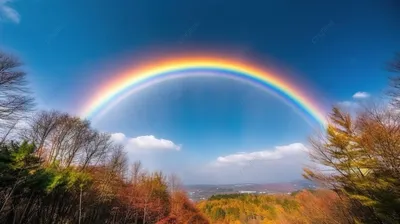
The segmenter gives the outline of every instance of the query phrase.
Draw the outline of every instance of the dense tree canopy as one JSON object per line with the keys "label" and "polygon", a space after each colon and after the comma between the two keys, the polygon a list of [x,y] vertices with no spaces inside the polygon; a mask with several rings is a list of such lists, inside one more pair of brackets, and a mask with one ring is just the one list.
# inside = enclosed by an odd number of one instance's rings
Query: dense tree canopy
{"label": "dense tree canopy", "polygon": [[303,191],[290,195],[258,195],[238,194],[220,195],[212,196],[209,200],[200,202],[198,206],[212,221],[212,223],[239,223],[252,223],[256,224],[279,223],[296,223],[300,224],[323,223],[327,224],[340,223],[348,223],[349,214],[347,211],[346,203],[341,201],[339,197],[333,191],[325,190],[314,191],[316,192]]}

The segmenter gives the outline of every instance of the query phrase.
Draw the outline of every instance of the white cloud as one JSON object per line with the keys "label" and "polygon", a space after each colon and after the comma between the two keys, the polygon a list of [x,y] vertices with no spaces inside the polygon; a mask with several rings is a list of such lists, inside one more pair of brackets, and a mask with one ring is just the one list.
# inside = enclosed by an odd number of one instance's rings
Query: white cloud
{"label": "white cloud", "polygon": [[8,3],[12,2],[12,0],[0,0],[0,19],[3,20],[10,20],[11,22],[18,23],[20,22],[20,16],[18,12],[14,9],[10,7]]}
{"label": "white cloud", "polygon": [[356,92],[353,96],[354,99],[364,99],[370,97],[370,94],[366,92],[364,92],[358,91],[360,92]]}
{"label": "white cloud", "polygon": [[112,134],[112,139],[117,143],[124,145],[126,150],[129,152],[130,151],[138,151],[145,152],[157,150],[174,150],[178,151],[181,149],[181,145],[178,145],[173,142],[169,140],[163,139],[159,139],[152,135],[141,136],[132,138],[126,137],[125,134],[121,133],[116,133]]}
{"label": "white cloud", "polygon": [[303,144],[299,143],[294,143],[289,145],[283,146],[278,146],[273,150],[269,150],[259,151],[247,153],[238,153],[225,156],[218,157],[215,164],[218,165],[232,164],[235,165],[244,165],[250,162],[257,161],[274,160],[278,160],[288,158],[294,156],[302,155],[308,152],[308,150]]}
{"label": "white cloud", "polygon": [[[249,183],[247,182],[258,183],[285,182],[298,179],[302,179],[302,168],[310,163],[307,147],[300,143],[296,143],[274,147],[269,150],[257,150],[244,152],[240,152],[218,156],[209,159],[208,154],[198,157],[197,153],[191,156],[184,153],[167,153],[170,152],[175,152],[182,147],[169,140],[158,139],[153,136],[143,136],[131,138],[122,133],[116,133],[112,135],[114,141],[125,145],[128,155],[130,161],[141,160],[146,168],[151,171],[160,170],[167,174],[172,173],[178,174],[183,181],[187,184],[220,184]],[[155,150],[156,145],[159,150]]]}
{"label": "white cloud", "polygon": [[352,96],[353,100],[349,100],[343,101],[337,103],[338,106],[347,109],[353,109],[358,108],[363,101],[359,101],[361,100],[369,98],[371,96],[369,93],[360,91],[358,92],[357,92]]}
{"label": "white cloud", "polygon": [[341,101],[343,102],[340,102],[339,101],[338,106],[345,108],[355,107],[357,104],[356,102],[350,101]]}
{"label": "white cloud", "polygon": [[113,135],[112,133],[112,138],[114,142],[122,144],[126,141],[127,137],[126,138],[125,134],[121,133],[114,133]]}
{"label": "white cloud", "polygon": [[287,145],[274,147],[273,149],[269,150],[236,153],[219,157],[209,163],[205,166],[199,167],[195,170],[191,172],[191,176],[187,175],[184,175],[184,180],[201,183],[201,182],[222,184],[229,183],[244,183],[248,182],[257,183],[282,182],[294,180],[302,178],[302,168],[310,163],[308,148],[301,143],[294,143]]}

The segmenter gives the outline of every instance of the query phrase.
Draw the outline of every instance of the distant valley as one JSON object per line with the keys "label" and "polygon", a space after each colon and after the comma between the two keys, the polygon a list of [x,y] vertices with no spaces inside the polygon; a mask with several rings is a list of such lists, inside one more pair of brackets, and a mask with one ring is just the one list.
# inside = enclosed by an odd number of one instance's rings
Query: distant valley
{"label": "distant valley", "polygon": [[212,196],[212,195],[223,194],[247,193],[250,194],[276,194],[289,193],[300,190],[305,189],[315,189],[319,187],[316,183],[306,180],[298,180],[298,181],[275,183],[267,183],[263,184],[249,183],[234,184],[210,185],[206,184],[190,185],[183,186],[187,192],[189,197],[192,201],[196,201],[205,200]]}

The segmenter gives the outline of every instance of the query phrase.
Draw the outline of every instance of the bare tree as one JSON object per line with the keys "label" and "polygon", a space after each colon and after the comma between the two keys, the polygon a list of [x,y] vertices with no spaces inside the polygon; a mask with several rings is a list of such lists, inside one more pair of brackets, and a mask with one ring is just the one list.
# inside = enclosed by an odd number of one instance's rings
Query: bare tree
{"label": "bare tree", "polygon": [[[23,118],[26,113],[27,112],[32,110],[34,106],[33,99],[29,94],[28,87],[27,89],[26,73],[18,69],[22,65],[20,61],[16,58],[6,54],[0,51],[0,114],[1,132],[4,132],[8,135],[10,133],[10,129],[13,129],[18,121]],[[4,133],[0,134],[5,135]]]}
{"label": "bare tree", "polygon": [[50,134],[50,143],[47,156],[47,159],[49,163],[53,163],[57,161],[61,163],[63,163],[65,159],[64,157],[63,157],[66,150],[68,150],[68,143],[69,139],[74,127],[74,121],[70,119],[69,115],[65,114],[63,114],[59,117],[58,118],[57,125],[54,130]]}
{"label": "bare tree", "polygon": [[105,158],[112,145],[111,135],[110,135],[106,133],[98,133],[97,131],[91,130],[91,133],[88,139],[87,145],[84,147],[81,158],[82,162],[81,165],[82,169],[84,169],[90,165],[98,165],[99,162]]}
{"label": "bare tree", "polygon": [[179,177],[175,174],[170,174],[168,177],[168,186],[169,190],[172,194],[177,191],[182,190],[182,183]]}
{"label": "bare tree", "polygon": [[57,111],[40,111],[32,116],[28,121],[28,125],[22,130],[20,134],[22,138],[28,141],[33,141],[38,148],[38,153],[40,157],[45,153],[44,149],[48,144],[50,134],[53,132],[59,123],[59,118],[63,115]]}
{"label": "bare tree", "polygon": [[391,98],[392,102],[392,105],[396,107],[396,108],[400,108],[400,53],[397,53],[393,61],[389,63],[389,71],[391,71],[397,73],[397,76],[391,77],[390,80],[390,87],[391,87],[388,92],[388,94]]}
{"label": "bare tree", "polygon": [[64,153],[65,161],[64,166],[68,167],[76,160],[81,156],[81,153],[85,147],[87,147],[92,139],[91,138],[92,132],[90,129],[90,124],[87,120],[83,121],[78,118],[73,118],[73,127],[70,136],[66,149]]}
{"label": "bare tree", "polygon": [[124,152],[124,147],[121,145],[113,145],[111,150],[111,154],[107,165],[108,168],[112,174],[117,175],[121,177],[125,177],[125,173],[127,169],[127,164],[128,160],[125,150]]}
{"label": "bare tree", "polygon": [[40,111],[33,116],[29,121],[27,126],[21,133],[22,139],[33,141],[38,148],[37,153],[50,164],[54,164],[57,160],[57,163],[64,167],[68,167],[72,165],[80,165],[82,170],[91,165],[96,165],[100,160],[104,160],[112,146],[111,135],[104,133],[100,133],[90,127],[89,121],[70,116],[70,115],[56,111]]}
{"label": "bare tree", "polygon": [[135,185],[137,184],[142,173],[142,165],[141,161],[136,161],[132,164],[131,171],[131,184],[132,182],[133,186],[137,186]]}

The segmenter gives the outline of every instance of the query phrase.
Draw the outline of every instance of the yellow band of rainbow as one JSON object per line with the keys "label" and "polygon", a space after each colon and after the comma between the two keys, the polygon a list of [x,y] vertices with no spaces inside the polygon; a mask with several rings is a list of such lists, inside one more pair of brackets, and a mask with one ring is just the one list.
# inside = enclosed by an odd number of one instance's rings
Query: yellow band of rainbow
{"label": "yellow band of rainbow", "polygon": [[82,115],[84,118],[91,119],[102,112],[109,105],[118,100],[118,103],[121,99],[121,94],[126,93],[128,89],[130,94],[138,91],[131,91],[142,89],[160,81],[172,78],[176,78],[176,74],[186,74],[182,77],[189,77],[192,71],[215,71],[222,72],[233,78],[245,79],[246,80],[272,90],[289,101],[304,113],[324,127],[326,125],[326,121],[324,113],[313,100],[306,96],[299,88],[275,74],[270,73],[249,64],[236,61],[218,58],[178,58],[157,63],[127,72],[103,87],[99,90],[98,95],[94,97],[83,111]]}

